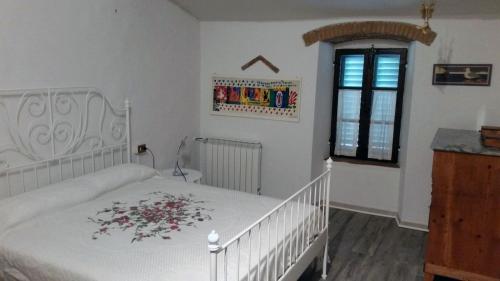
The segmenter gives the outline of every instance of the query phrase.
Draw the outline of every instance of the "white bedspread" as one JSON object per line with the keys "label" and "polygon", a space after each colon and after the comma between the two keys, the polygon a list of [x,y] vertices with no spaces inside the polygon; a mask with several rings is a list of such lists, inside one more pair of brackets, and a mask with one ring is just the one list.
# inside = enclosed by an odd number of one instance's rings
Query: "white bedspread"
{"label": "white bedspread", "polygon": [[[95,199],[70,206],[63,206],[27,220],[0,233],[0,279],[10,280],[51,281],[65,280],[78,281],[95,280],[118,281],[160,281],[209,280],[209,256],[207,246],[207,236],[214,228],[221,236],[221,242],[227,241],[281,202],[280,200],[239,192],[234,192],[206,186],[173,181],[156,176],[141,182],[133,182],[103,194]],[[145,237],[139,241],[132,239],[138,237],[134,226],[125,230],[115,229],[108,229],[101,233],[98,218],[106,218],[107,212],[96,214],[113,206],[130,207],[142,200],[156,196],[151,193],[159,191],[179,197],[183,196],[194,201],[204,201],[192,204],[201,209],[201,215],[194,217],[193,225],[180,225],[181,231],[174,230],[154,237]],[[262,237],[262,252],[266,252],[267,247],[272,249],[275,244],[274,222],[271,222],[271,244],[267,245],[267,237]],[[234,261],[228,265],[230,274],[235,275],[236,267]],[[241,261],[242,265],[249,258],[242,252]],[[248,241],[242,241],[241,250],[248,246]],[[211,219],[197,220],[207,215]],[[240,276],[245,276],[248,271],[240,272]],[[252,242],[252,248],[257,247],[257,242]],[[112,205],[118,202],[123,205]]]}

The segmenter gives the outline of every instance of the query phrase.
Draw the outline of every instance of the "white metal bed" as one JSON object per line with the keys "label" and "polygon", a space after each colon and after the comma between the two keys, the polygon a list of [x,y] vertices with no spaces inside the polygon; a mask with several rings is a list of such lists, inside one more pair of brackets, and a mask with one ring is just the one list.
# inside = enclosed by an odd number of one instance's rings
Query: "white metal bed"
{"label": "white metal bed", "polygon": [[[130,134],[130,103],[126,99],[122,107],[116,108],[95,88],[63,88],[56,89],[22,90],[0,92],[0,129],[8,131],[0,139],[0,198],[8,197],[65,180],[131,161]],[[273,281],[296,280],[316,257],[323,257],[323,267],[322,278],[326,279],[328,228],[330,183],[332,163],[330,158],[326,163],[325,172],[315,179],[235,236],[222,244],[215,229],[208,237],[208,249],[210,257],[210,281],[235,280],[258,280]],[[241,246],[242,241],[248,243],[248,261],[254,256],[258,256],[258,263],[255,274],[251,277],[250,261],[247,265],[240,264]],[[228,276],[227,266],[231,257],[236,259],[237,268],[235,276]],[[247,276],[239,276],[242,266],[249,266]],[[263,240],[269,241],[266,249],[262,250]],[[257,245],[252,245],[252,241],[256,241]],[[270,241],[275,241],[273,248]]]}
{"label": "white metal bed", "polygon": [[123,107],[116,108],[95,88],[56,88],[46,89],[0,91],[0,123],[3,129],[1,135],[8,137],[0,140],[0,198],[7,197],[46,185],[94,172],[104,168],[130,162],[131,157],[130,146],[130,104],[128,100],[124,101]]}
{"label": "white metal bed", "polygon": [[[262,279],[260,262],[257,269],[256,280],[274,280],[278,281],[285,280],[297,280],[312,261],[323,249],[323,265],[322,278],[326,280],[328,254],[328,224],[329,210],[327,202],[329,197],[331,172],[333,161],[328,159],[325,172],[302,188],[233,238],[221,245],[219,240],[219,236],[215,230],[208,236],[211,259],[210,281],[227,280],[241,280],[238,271],[235,279],[231,278],[227,272],[228,256],[231,246],[236,245],[237,257],[240,257],[240,242],[244,237],[248,237],[249,249],[251,249],[249,255],[256,254],[266,262],[262,267],[266,272]],[[267,241],[276,240],[274,249],[267,249],[266,254],[261,257],[261,241],[263,235],[267,235]],[[258,236],[257,253],[252,253],[252,235]],[[222,256],[223,270],[218,265],[220,255]],[[278,229],[278,225],[284,225],[282,234]],[[300,222],[299,217],[305,218],[309,221]],[[283,241],[280,251],[278,240]],[[281,271],[278,270],[278,265],[281,261]],[[246,280],[253,280],[248,274]],[[269,236],[274,229],[274,237]],[[270,262],[270,254],[275,255]],[[290,225],[287,231],[287,221]],[[241,266],[238,260],[237,267]],[[270,275],[271,270],[274,274]]]}

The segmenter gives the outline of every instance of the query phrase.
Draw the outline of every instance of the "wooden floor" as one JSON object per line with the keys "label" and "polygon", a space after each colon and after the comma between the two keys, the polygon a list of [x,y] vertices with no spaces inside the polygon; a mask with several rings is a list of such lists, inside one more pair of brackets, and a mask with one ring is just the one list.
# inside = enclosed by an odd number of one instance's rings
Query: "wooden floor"
{"label": "wooden floor", "polygon": [[[332,281],[419,281],[423,280],[423,267],[426,232],[411,230],[398,227],[394,219],[374,216],[335,209],[331,209],[330,213],[329,242],[329,255],[331,259],[327,280]],[[319,280],[321,275],[318,271],[312,278],[308,276],[307,280]]]}

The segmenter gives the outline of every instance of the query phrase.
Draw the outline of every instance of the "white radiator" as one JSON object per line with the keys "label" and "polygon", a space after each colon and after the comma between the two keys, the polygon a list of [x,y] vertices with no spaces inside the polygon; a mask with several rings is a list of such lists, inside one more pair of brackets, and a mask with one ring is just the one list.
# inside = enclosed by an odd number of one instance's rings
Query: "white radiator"
{"label": "white radiator", "polygon": [[202,183],[208,185],[251,193],[257,194],[261,194],[261,174],[262,144],[259,142],[251,142],[213,138],[196,138],[196,141],[200,142],[201,146],[200,153],[201,167],[201,171],[203,175]]}

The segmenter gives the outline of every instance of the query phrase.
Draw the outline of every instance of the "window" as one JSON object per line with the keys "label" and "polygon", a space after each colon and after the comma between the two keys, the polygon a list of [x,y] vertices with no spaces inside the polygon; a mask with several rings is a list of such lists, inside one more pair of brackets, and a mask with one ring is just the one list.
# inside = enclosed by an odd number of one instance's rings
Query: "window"
{"label": "window", "polygon": [[340,49],[336,51],[335,60],[334,93],[332,113],[331,154],[335,158],[342,158],[362,160],[373,162],[384,162],[397,163],[398,159],[399,141],[407,50],[403,49]]}

